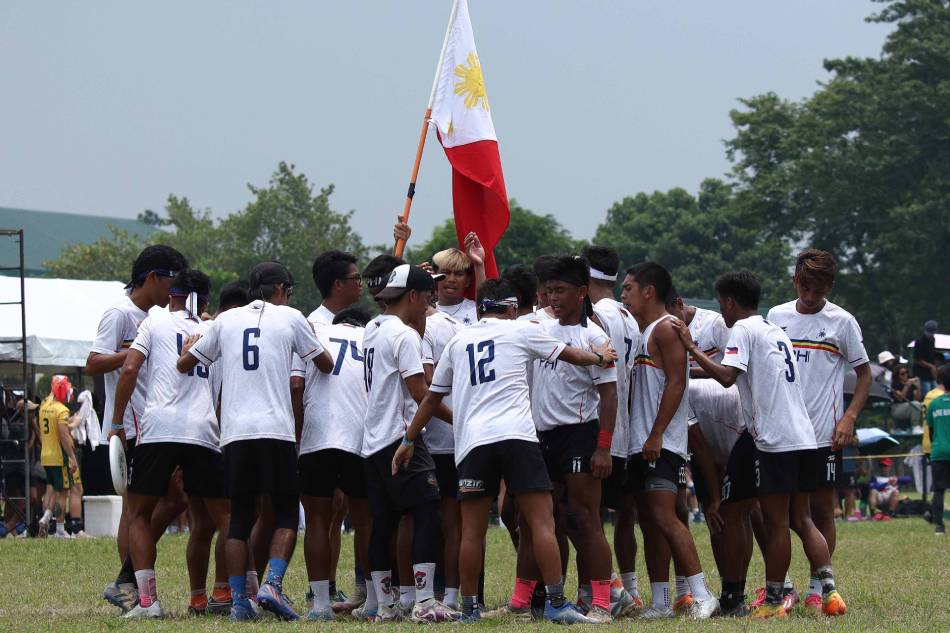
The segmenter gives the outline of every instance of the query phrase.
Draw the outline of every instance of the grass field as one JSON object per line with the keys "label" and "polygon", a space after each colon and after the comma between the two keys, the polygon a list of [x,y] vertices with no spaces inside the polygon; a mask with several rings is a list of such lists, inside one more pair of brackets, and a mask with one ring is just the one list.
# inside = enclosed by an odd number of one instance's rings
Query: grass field
{"label": "grass field", "polygon": [[[310,629],[365,630],[373,625],[349,622],[328,624],[263,622],[233,626],[222,618],[189,618],[186,614],[188,591],[184,559],[186,536],[166,536],[159,545],[157,580],[162,603],[172,616],[161,622],[125,622],[116,616],[117,611],[102,601],[98,594],[115,573],[118,564],[114,539],[68,540],[0,540],[0,631],[170,631],[216,631],[230,629],[281,630]],[[847,616],[833,620],[798,615],[785,622],[762,622],[715,620],[699,623],[679,619],[661,622],[622,621],[611,626],[625,630],[642,629],[652,631],[743,631],[761,629],[772,631],[924,631],[931,633],[950,631],[950,608],[942,601],[950,587],[950,537],[934,537],[932,527],[919,519],[906,519],[885,523],[840,524],[835,567],[840,588],[851,610]],[[490,606],[503,602],[510,590],[514,569],[513,552],[504,530],[490,528],[487,589]],[[297,552],[285,581],[285,588],[301,610],[307,586],[301,552]],[[711,586],[718,593],[720,580],[714,569],[704,526],[693,527]],[[799,549],[794,551],[792,574],[797,584],[807,583],[807,569]],[[763,568],[757,553],[750,570],[750,593],[761,584]],[[483,622],[475,628],[499,630],[525,628],[512,623]],[[349,563],[344,565],[339,582],[347,592],[353,587]],[[352,537],[344,536],[343,562],[351,560]],[[641,557],[637,564],[642,590],[649,591]],[[402,623],[394,627],[404,631],[416,626]],[[553,629],[553,625],[537,624],[537,628]],[[570,595],[575,583],[569,578]]]}

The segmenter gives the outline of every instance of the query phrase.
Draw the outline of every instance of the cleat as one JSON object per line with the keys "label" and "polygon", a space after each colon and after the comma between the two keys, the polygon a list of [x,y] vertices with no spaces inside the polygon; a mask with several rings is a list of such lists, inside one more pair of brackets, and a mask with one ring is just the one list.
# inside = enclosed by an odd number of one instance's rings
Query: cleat
{"label": "cleat", "polygon": [[41,521],[38,523],[37,538],[47,538],[49,531],[49,526],[48,522]]}
{"label": "cleat", "polygon": [[775,605],[767,603],[762,603],[750,611],[750,618],[755,620],[760,619],[770,619],[768,618],[784,619],[788,617],[788,615],[781,603]]}
{"label": "cleat", "polygon": [[206,600],[203,604],[196,604],[194,603],[190,604],[187,610],[187,614],[190,616],[199,617],[203,616],[207,614],[207,608],[208,604]]}
{"label": "cleat", "polygon": [[664,608],[659,608],[652,604],[644,609],[640,615],[640,619],[658,619],[673,618],[675,615],[671,608],[668,607]]}
{"label": "cleat", "polygon": [[321,610],[315,610],[311,608],[307,613],[305,617],[306,621],[320,621],[327,622],[334,621],[335,619],[333,611],[329,608]]}
{"label": "cleat", "polygon": [[750,610],[743,602],[728,610],[723,610],[720,605],[719,617],[729,618],[746,617],[750,615]]}
{"label": "cleat", "polygon": [[165,615],[160,603],[157,599],[148,607],[144,607],[138,604],[127,612],[122,617],[125,619],[159,619],[164,618]]}
{"label": "cleat", "polygon": [[575,609],[584,615],[587,615],[592,606],[579,596],[577,600],[574,604]]}
{"label": "cleat", "polygon": [[574,605],[566,601],[559,607],[554,607],[548,599],[545,603],[543,615],[544,619],[556,624],[594,624],[594,621],[589,618],[578,611]]}
{"label": "cleat", "polygon": [[382,623],[392,623],[401,621],[401,617],[400,612],[396,609],[397,603],[392,606],[387,606],[380,604],[372,621],[377,624]]}
{"label": "cleat", "polygon": [[312,591],[308,589],[305,595],[305,603],[308,610],[312,609],[314,601],[314,595]]}
{"label": "cleat", "polygon": [[593,606],[585,616],[595,624],[610,624],[612,620],[610,612],[598,606]]}
{"label": "cleat", "polygon": [[761,587],[756,590],[756,597],[751,604],[750,608],[754,610],[757,607],[765,603],[766,595],[765,587]]}
{"label": "cleat", "polygon": [[226,615],[230,613],[232,602],[230,599],[226,600],[218,600],[212,595],[208,602],[206,611],[210,615]]}
{"label": "cleat", "polygon": [[282,592],[281,588],[271,583],[265,582],[260,588],[257,595],[257,602],[263,609],[275,615],[278,619],[291,621],[299,619],[299,615],[295,612],[286,596]]}
{"label": "cleat", "polygon": [[125,583],[118,585],[111,583],[103,592],[102,597],[108,602],[121,610],[122,614],[129,612],[138,604],[138,594],[136,586],[131,583]]}
{"label": "cleat", "polygon": [[411,603],[410,605],[405,605],[400,601],[394,602],[393,609],[398,615],[401,621],[406,621],[411,617],[412,613],[415,603]]}
{"label": "cleat", "polygon": [[679,598],[672,604],[672,611],[678,615],[684,615],[688,613],[694,602],[693,597],[691,593],[687,593]]}
{"label": "cleat", "polygon": [[530,606],[521,608],[512,606],[508,603],[496,609],[481,614],[481,618],[486,620],[495,619],[511,619],[517,622],[530,622],[533,618]]}
{"label": "cleat", "polygon": [[944,525],[937,525],[934,532],[935,536],[941,536],[945,535],[946,530]]}
{"label": "cleat", "polygon": [[820,595],[813,593],[809,593],[806,597],[803,603],[804,610],[809,614],[818,616],[822,615],[823,609],[823,602]]}
{"label": "cleat", "polygon": [[349,601],[347,596],[342,590],[338,590],[330,595],[329,599],[331,606],[335,603],[343,603]]}
{"label": "cleat", "polygon": [[476,607],[470,615],[462,615],[458,622],[465,624],[473,624],[481,621],[481,614],[479,609]]}
{"label": "cleat", "polygon": [[351,596],[342,601],[334,602],[331,598],[331,609],[336,613],[349,613],[364,604],[366,599],[366,593],[365,588],[357,587]]}
{"label": "cleat", "polygon": [[710,619],[719,609],[719,600],[711,595],[707,600],[694,600],[686,613],[689,618],[699,620]]}
{"label": "cleat", "polygon": [[425,623],[454,622],[459,620],[462,614],[458,611],[450,608],[434,598],[430,598],[420,603],[415,604],[411,611],[410,620],[415,623]]}
{"label": "cleat", "polygon": [[618,618],[631,617],[642,608],[642,601],[638,601],[622,587],[619,588],[611,587],[611,616],[616,619]]}
{"label": "cleat", "polygon": [[847,613],[847,607],[843,599],[837,591],[832,591],[823,597],[823,613],[828,616],[834,617],[843,615]]}
{"label": "cleat", "polygon": [[787,613],[791,613],[795,606],[800,603],[800,597],[798,593],[795,589],[790,589],[783,597],[783,605]]}
{"label": "cleat", "polygon": [[351,617],[359,621],[369,622],[373,622],[377,614],[377,609],[368,609],[364,601],[364,604],[354,609],[350,612]]}
{"label": "cleat", "polygon": [[230,621],[253,621],[259,619],[259,612],[255,609],[254,604],[251,600],[244,598],[245,599],[233,600],[229,617]]}

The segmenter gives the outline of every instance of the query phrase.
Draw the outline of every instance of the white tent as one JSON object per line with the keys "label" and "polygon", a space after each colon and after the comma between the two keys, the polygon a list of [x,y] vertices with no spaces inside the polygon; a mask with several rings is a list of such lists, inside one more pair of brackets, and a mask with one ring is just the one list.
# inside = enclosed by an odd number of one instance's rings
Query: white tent
{"label": "white tent", "polygon": [[[121,299],[124,294],[124,284],[120,282],[60,279],[26,278],[25,283],[27,346],[27,363],[37,365],[84,366],[102,315],[106,308]],[[7,340],[21,336],[21,314],[19,305],[0,305],[0,339]],[[20,278],[0,276],[0,303],[18,301],[20,293]],[[17,343],[0,343],[0,360],[18,362],[21,358],[21,349]]]}
{"label": "white tent", "polygon": [[[935,350],[950,351],[950,334],[935,333]],[[911,341],[907,346],[907,348],[913,348],[916,341]]]}

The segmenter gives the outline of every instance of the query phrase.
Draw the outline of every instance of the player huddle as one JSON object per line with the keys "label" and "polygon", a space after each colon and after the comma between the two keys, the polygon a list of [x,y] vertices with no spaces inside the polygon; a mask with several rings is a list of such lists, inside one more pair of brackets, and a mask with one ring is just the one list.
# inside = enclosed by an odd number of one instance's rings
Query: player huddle
{"label": "player huddle", "polygon": [[[187,555],[192,613],[229,613],[232,620],[256,620],[264,609],[283,619],[299,618],[281,584],[295,548],[301,503],[305,518],[304,555],[309,582],[307,619],[436,622],[502,617],[570,623],[609,623],[612,619],[721,616],[786,617],[800,600],[788,575],[792,530],[799,536],[812,571],[804,608],[826,616],[846,613],[830,564],[835,544],[834,510],[841,455],[870,386],[870,372],[857,321],[825,298],[832,288],[836,264],[829,253],[806,249],[798,258],[793,282],[800,298],[759,315],[760,285],[750,272],[725,273],[714,284],[722,315],[683,304],[666,269],[648,261],[623,270],[613,249],[592,245],[580,256],[543,257],[485,280],[482,245],[472,233],[462,249],[443,250],[420,268],[384,254],[359,272],[356,257],[333,250],[316,257],[312,274],[324,303],[306,318],[290,305],[295,279],[278,262],[264,262],[251,269],[246,283],[225,286],[213,320],[208,314],[210,280],[170,247],[150,246],[135,261],[127,298],[105,312],[86,370],[106,375],[106,421],[125,444],[129,479],[118,543],[123,568],[103,596],[131,618],[163,616],[155,581],[156,543],[167,525],[187,507],[193,519]],[[511,601],[486,612],[483,591],[486,528],[495,502],[518,554]],[[707,520],[723,591],[717,599],[707,585],[687,519],[685,500],[688,467]],[[348,599],[335,589],[340,520],[347,514],[353,527],[356,591]],[[745,587],[754,534],[766,563],[765,588],[747,605]],[[635,571],[639,522],[652,602],[644,606]],[[576,551],[577,600],[567,600],[564,587],[570,543]],[[841,387],[849,365],[858,371],[857,391],[846,410]],[[365,281],[381,312],[375,318],[356,307]],[[205,594],[211,543],[218,529],[214,590]],[[607,541],[601,519],[604,506],[617,512],[613,546]]]}

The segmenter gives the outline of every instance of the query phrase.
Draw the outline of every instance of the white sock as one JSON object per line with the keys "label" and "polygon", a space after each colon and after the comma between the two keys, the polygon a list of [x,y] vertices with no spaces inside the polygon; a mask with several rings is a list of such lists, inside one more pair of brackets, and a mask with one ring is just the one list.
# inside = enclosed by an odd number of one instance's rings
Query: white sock
{"label": "white sock", "polygon": [[592,605],[593,596],[592,587],[589,583],[585,585],[579,585],[577,593],[578,593],[578,602],[582,602],[588,606]]}
{"label": "white sock", "polygon": [[257,570],[250,570],[246,572],[246,594],[250,597],[256,596],[259,590],[259,580]]}
{"label": "white sock", "polygon": [[783,589],[787,590],[791,590],[795,588],[792,581],[788,573],[786,573]]}
{"label": "white sock", "polygon": [[391,570],[375,571],[371,572],[372,583],[379,605],[387,607],[392,607],[394,603],[391,591]]}
{"label": "white sock", "polygon": [[445,589],[443,603],[447,605],[458,605],[458,597],[459,589],[456,587],[446,587]]}
{"label": "white sock", "polygon": [[321,581],[310,581],[309,584],[314,597],[313,600],[313,609],[315,612],[324,611],[330,608],[329,595],[329,580],[323,580]]}
{"label": "white sock", "polygon": [[364,604],[364,608],[367,613],[378,608],[378,600],[375,585],[372,581],[365,584],[366,596],[366,600]]}
{"label": "white sock", "polygon": [[668,610],[671,606],[671,600],[668,582],[651,582],[652,603],[655,608],[663,610]]}
{"label": "white sock", "polygon": [[808,594],[815,594],[821,597],[822,593],[822,587],[820,579],[814,576],[811,576],[809,581]]}
{"label": "white sock", "polygon": [[434,576],[436,563],[420,563],[413,565],[413,574],[416,582],[415,597],[415,603],[418,604],[430,599],[434,598]]}
{"label": "white sock", "polygon": [[64,527],[63,523],[58,522],[56,526],[56,534],[59,535],[64,535],[66,534],[65,529],[65,525]]}
{"label": "white sock", "polygon": [[684,578],[692,595],[695,600],[704,601],[708,600],[712,597],[705,582],[704,574],[701,571],[700,573]]}
{"label": "white sock", "polygon": [[52,516],[51,510],[46,510],[40,520],[41,523],[48,524]]}
{"label": "white sock", "polygon": [[414,586],[405,586],[399,585],[399,601],[401,606],[405,607],[409,607],[415,604],[416,600],[416,590]]}
{"label": "white sock", "polygon": [[155,573],[154,569],[143,569],[135,572],[136,583],[138,588],[140,606],[147,609],[157,598],[157,591]]}
{"label": "white sock", "polygon": [[678,600],[686,595],[690,592],[690,587],[685,576],[677,575],[675,577],[676,599]]}
{"label": "white sock", "polygon": [[636,572],[622,572],[620,576],[624,588],[631,596],[639,596],[637,585],[637,576]]}

